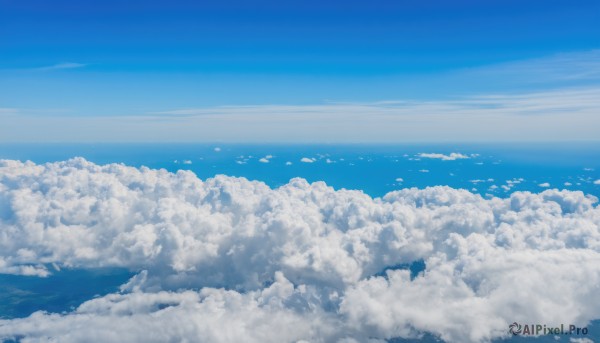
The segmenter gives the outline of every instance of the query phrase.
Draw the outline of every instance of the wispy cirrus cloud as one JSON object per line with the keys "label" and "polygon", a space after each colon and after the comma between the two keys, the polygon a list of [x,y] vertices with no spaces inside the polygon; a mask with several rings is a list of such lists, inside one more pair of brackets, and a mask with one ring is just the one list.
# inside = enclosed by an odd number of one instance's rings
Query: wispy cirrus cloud
{"label": "wispy cirrus cloud", "polygon": [[200,108],[178,109],[146,113],[150,116],[181,117],[236,115],[251,115],[255,116],[276,115],[296,116],[325,115],[339,115],[346,117],[356,115],[371,116],[406,116],[429,115],[474,115],[478,116],[491,115],[537,115],[562,113],[567,114],[586,112],[595,112],[600,110],[600,87],[584,88],[561,89],[539,92],[532,92],[520,94],[494,94],[480,95],[451,100],[429,101],[391,100],[372,102],[343,102],[312,105],[272,105],[223,106]]}
{"label": "wispy cirrus cloud", "polygon": [[600,79],[600,49],[595,50],[572,52],[564,53],[532,59],[502,63],[473,69],[472,72],[480,74],[482,76],[500,76],[520,81],[533,82],[538,82],[578,80],[596,80]]}
{"label": "wispy cirrus cloud", "polygon": [[42,67],[34,68],[34,70],[41,71],[51,71],[56,70],[73,69],[82,68],[87,66],[87,64],[71,62],[62,62],[64,63],[59,63]]}
{"label": "wispy cirrus cloud", "polygon": [[597,129],[600,125],[600,87],[562,88],[544,91],[515,93],[494,93],[444,100],[419,101],[415,100],[391,100],[372,102],[332,102],[309,105],[274,105],[220,106],[176,109],[124,115],[96,115],[76,116],[58,113],[51,117],[39,115],[34,111],[28,111],[16,119],[0,120],[0,136],[5,141],[39,140],[41,136],[48,141],[207,141],[224,140],[240,142],[411,142],[434,141],[520,141],[597,140]]}

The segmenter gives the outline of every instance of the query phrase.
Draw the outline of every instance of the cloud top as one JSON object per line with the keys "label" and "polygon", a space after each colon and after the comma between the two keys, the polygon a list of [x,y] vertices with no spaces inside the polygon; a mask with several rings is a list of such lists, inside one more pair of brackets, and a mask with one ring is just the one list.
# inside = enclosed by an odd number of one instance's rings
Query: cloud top
{"label": "cloud top", "polygon": [[[581,325],[600,317],[598,286],[600,282],[600,213],[596,198],[577,192],[548,189],[538,194],[517,191],[506,198],[485,199],[467,191],[440,186],[423,189],[410,188],[392,192],[381,198],[372,198],[359,191],[335,190],[320,181],[312,184],[298,178],[275,190],[260,182],[224,176],[201,180],[189,171],[170,172],[115,164],[101,166],[79,158],[44,165],[8,160],[0,161],[0,272],[45,276],[51,263],[63,268],[125,267],[138,273],[117,293],[87,301],[70,314],[35,313],[28,318],[0,320],[0,339],[20,338],[74,342],[116,339],[141,342],[199,340],[209,342],[244,341],[253,342],[340,341],[351,342],[417,336],[428,332],[448,342],[483,342],[506,336],[509,322],[570,323]],[[425,261],[426,270],[416,277],[399,267],[418,260]]]}

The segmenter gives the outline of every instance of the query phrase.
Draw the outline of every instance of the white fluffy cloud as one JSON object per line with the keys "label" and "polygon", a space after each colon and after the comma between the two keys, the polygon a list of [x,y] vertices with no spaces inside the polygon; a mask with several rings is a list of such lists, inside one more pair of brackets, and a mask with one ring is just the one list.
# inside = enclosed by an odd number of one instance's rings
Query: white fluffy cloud
{"label": "white fluffy cloud", "polygon": [[[0,340],[23,336],[35,341],[81,342],[90,340],[163,341],[251,342],[346,341],[384,340],[394,337],[415,337],[427,331],[449,342],[483,342],[506,336],[509,322],[570,323],[581,326],[600,317],[600,212],[595,199],[580,192],[547,190],[541,193],[515,192],[507,198],[486,199],[464,190],[441,187],[402,189],[374,199],[359,191],[335,190],[321,182],[310,184],[298,178],[275,190],[262,183],[223,175],[202,181],[189,171],[170,172],[112,164],[100,166],[78,158],[69,161],[39,165],[30,162],[0,161],[0,272],[43,276],[49,273],[48,265],[83,268],[118,265],[139,273],[117,293],[89,300],[70,314],[35,313],[28,318],[0,320]],[[427,269],[412,280],[409,271],[385,269],[423,259]]]}
{"label": "white fluffy cloud", "polygon": [[270,161],[273,157],[273,155],[267,155],[264,157],[259,159],[259,162],[264,163],[269,163]]}

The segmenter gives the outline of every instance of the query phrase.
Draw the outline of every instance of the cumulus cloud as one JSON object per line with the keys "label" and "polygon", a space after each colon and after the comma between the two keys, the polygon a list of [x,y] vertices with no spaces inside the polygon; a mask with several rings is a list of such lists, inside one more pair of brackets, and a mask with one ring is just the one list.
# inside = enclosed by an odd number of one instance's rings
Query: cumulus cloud
{"label": "cumulus cloud", "polygon": [[593,182],[595,185],[600,185],[600,179],[596,180]]}
{"label": "cumulus cloud", "polygon": [[537,186],[544,188],[546,188],[550,187],[550,184],[548,182],[543,182],[545,183],[541,183]]}
{"label": "cumulus cloud", "polygon": [[522,178],[514,178],[511,180],[506,180],[506,185],[501,185],[502,189],[507,192],[517,185],[523,183],[525,180]]}
{"label": "cumulus cloud", "polygon": [[273,155],[267,155],[264,157],[259,159],[259,162],[264,163],[269,163],[270,161],[273,157]]}
{"label": "cumulus cloud", "polygon": [[300,161],[304,163],[312,163],[316,161],[316,159],[314,158],[303,157]]}
{"label": "cumulus cloud", "polygon": [[452,153],[448,155],[439,153],[422,153],[418,154],[418,157],[423,158],[436,159],[440,159],[444,161],[451,161],[459,159],[466,159],[471,158],[468,156],[460,153]]}
{"label": "cumulus cloud", "polygon": [[[442,186],[394,191],[381,198],[372,198],[360,191],[336,190],[319,181],[311,184],[300,178],[274,190],[260,182],[225,176],[200,181],[191,171],[171,172],[113,164],[101,166],[79,159],[41,165],[7,160],[0,161],[0,272],[46,276],[52,263],[60,268],[124,267],[138,273],[119,292],[87,301],[73,311],[61,314],[37,312],[26,318],[0,320],[0,340],[22,337],[35,341],[85,342],[89,340],[147,342],[161,341],[252,342],[360,342],[398,337],[413,338],[428,332],[448,342],[483,342],[507,336],[507,325],[515,321],[552,324],[571,323],[580,326],[600,317],[600,292],[600,213],[596,198],[579,192],[551,189],[539,193],[515,192],[504,198],[485,198],[467,191]],[[418,275],[398,267],[422,260],[426,269]]]}

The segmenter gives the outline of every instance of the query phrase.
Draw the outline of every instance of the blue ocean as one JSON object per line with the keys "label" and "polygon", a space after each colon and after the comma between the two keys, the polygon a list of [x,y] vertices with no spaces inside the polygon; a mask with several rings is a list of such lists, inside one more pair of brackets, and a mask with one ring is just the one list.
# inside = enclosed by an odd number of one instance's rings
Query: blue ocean
{"label": "blue ocean", "polygon": [[[213,144],[6,144],[0,145],[0,159],[29,160],[39,164],[81,157],[97,164],[118,163],[137,167],[162,168],[172,172],[179,170],[191,170],[202,180],[221,174],[261,181],[273,188],[286,184],[291,178],[300,177],[312,182],[323,181],[336,189],[360,190],[373,197],[380,197],[391,191],[413,187],[421,188],[442,185],[469,190],[484,197],[505,197],[516,191],[540,192],[551,188],[575,190],[600,198],[600,143],[540,144],[423,144],[401,145],[269,145]],[[0,318],[22,318],[40,310],[58,313],[71,311],[86,300],[114,292],[135,273],[131,271],[119,269],[101,269],[97,270],[61,270],[46,278],[0,274]],[[532,340],[550,342],[555,341],[552,336],[543,336]],[[425,336],[423,341],[436,341],[434,336]],[[591,330],[597,334],[589,338],[599,337],[600,330]],[[532,341],[517,336],[515,341]]]}

